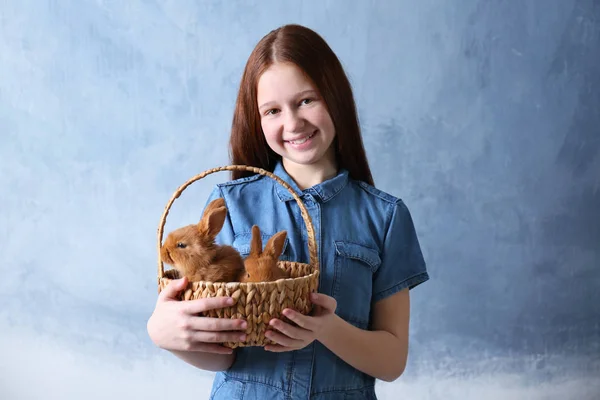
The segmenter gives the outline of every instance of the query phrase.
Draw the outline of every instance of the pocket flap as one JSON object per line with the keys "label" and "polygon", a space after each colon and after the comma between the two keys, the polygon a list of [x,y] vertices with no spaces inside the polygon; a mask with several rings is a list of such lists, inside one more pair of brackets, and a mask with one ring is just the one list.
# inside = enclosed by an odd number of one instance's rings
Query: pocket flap
{"label": "pocket flap", "polygon": [[370,247],[364,245],[343,241],[334,241],[335,247],[337,255],[362,261],[371,267],[374,273],[381,263],[381,259],[378,251]]}

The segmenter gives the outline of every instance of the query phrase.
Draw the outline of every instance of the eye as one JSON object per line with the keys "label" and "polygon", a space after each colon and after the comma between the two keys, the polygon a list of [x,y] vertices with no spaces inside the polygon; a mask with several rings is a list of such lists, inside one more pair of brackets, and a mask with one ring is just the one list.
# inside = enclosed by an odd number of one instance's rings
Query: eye
{"label": "eye", "polygon": [[182,242],[178,242],[177,245],[178,248],[185,248],[186,246],[186,244]]}
{"label": "eye", "polygon": [[277,109],[270,109],[265,112],[265,115],[273,115],[279,112],[279,110]]}
{"label": "eye", "polygon": [[308,98],[301,100],[301,104],[305,105],[309,104],[313,102],[313,99],[309,98]]}
{"label": "eye", "polygon": [[250,278],[250,274],[247,274],[247,277]]}

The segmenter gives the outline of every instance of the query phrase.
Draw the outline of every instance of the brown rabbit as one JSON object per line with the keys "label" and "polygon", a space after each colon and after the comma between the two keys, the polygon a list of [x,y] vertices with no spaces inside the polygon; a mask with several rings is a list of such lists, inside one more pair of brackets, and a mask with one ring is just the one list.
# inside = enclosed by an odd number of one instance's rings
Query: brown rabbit
{"label": "brown rabbit", "polygon": [[245,269],[240,276],[238,280],[241,282],[264,282],[273,281],[284,278],[289,278],[289,274],[277,266],[278,260],[282,252],[287,234],[286,230],[279,232],[269,239],[263,252],[260,230],[255,224],[252,228],[252,237],[250,253],[244,262]]}
{"label": "brown rabbit", "polygon": [[215,238],[223,226],[227,212],[224,199],[218,198],[208,204],[199,223],[186,226],[176,229],[167,236],[161,248],[161,260],[165,263],[169,264],[179,271],[181,277],[187,277],[189,281],[234,282],[244,270],[243,259],[237,250],[231,246],[215,244]]}

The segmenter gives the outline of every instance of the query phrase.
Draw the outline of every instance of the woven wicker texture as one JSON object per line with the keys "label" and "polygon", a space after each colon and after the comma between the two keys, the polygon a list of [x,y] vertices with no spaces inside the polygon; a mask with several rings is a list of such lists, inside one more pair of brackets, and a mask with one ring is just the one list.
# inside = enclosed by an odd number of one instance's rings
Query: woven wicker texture
{"label": "woven wicker texture", "polygon": [[290,308],[306,315],[313,311],[309,296],[311,292],[317,292],[319,277],[319,266],[315,234],[311,219],[301,199],[285,181],[268,171],[254,167],[242,165],[230,165],[207,170],[193,177],[178,188],[169,201],[160,220],[157,243],[158,253],[158,287],[159,293],[172,280],[180,277],[175,269],[165,271],[160,255],[166,219],[172,205],[188,186],[212,173],[235,170],[246,170],[263,175],[275,180],[289,191],[299,206],[308,236],[309,264],[290,261],[279,261],[277,266],[290,272],[290,278],[273,282],[248,283],[230,282],[189,282],[188,287],[182,292],[181,301],[213,297],[230,296],[236,300],[233,306],[215,310],[210,310],[201,314],[208,317],[242,319],[247,321],[246,338],[245,342],[225,342],[224,346],[232,348],[250,346],[261,346],[274,343],[264,336],[268,323],[273,317],[288,321],[281,313],[283,309]]}

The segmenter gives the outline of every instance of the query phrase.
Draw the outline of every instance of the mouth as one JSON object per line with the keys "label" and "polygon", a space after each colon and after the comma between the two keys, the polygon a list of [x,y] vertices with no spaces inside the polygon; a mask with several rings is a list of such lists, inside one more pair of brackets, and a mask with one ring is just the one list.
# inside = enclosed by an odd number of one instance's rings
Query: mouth
{"label": "mouth", "polygon": [[302,145],[306,143],[310,140],[316,135],[318,131],[314,131],[312,134],[305,136],[299,139],[293,140],[284,140],[284,142],[296,146]]}
{"label": "mouth", "polygon": [[161,258],[162,262],[168,264],[173,265],[174,263],[174,262],[169,252],[166,247],[163,247],[161,250]]}

